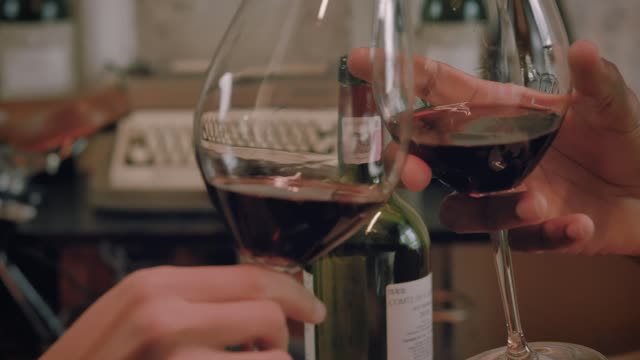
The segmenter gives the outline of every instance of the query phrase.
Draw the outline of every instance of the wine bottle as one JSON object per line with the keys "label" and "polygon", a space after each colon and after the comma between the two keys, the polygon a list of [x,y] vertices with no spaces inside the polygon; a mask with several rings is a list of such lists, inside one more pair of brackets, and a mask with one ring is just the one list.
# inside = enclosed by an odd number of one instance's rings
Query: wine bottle
{"label": "wine bottle", "polygon": [[479,38],[484,36],[484,27],[487,16],[486,9],[482,0],[424,0],[422,11],[422,24],[418,28],[415,41],[415,53],[427,57],[433,60],[440,61],[473,75],[479,68],[482,51],[481,47],[483,43]]}
{"label": "wine bottle", "polygon": [[[304,283],[327,307],[327,317],[321,325],[305,325],[305,360],[356,359],[378,360],[413,359],[433,359],[432,312],[432,289],[431,266],[429,257],[430,241],[426,227],[420,216],[397,195],[392,195],[387,204],[357,233],[340,246],[308,267],[304,275]],[[367,136],[379,136],[380,141],[374,141],[382,146],[381,120],[377,113],[369,85],[348,72],[344,58],[340,72],[341,93],[340,105],[340,159],[343,177],[367,177],[372,183],[378,180],[377,168],[381,149],[354,146],[352,140]]]}

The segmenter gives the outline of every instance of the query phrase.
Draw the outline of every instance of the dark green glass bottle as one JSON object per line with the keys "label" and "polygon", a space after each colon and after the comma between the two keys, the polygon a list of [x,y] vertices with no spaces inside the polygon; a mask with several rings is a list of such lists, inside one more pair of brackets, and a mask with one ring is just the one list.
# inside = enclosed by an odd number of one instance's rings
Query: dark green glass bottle
{"label": "dark green glass bottle", "polygon": [[[362,229],[343,244],[310,266],[305,274],[305,284],[326,304],[328,313],[326,320],[318,326],[307,325],[305,329],[306,360],[329,360],[338,359],[361,360],[433,359],[431,266],[429,257],[430,243],[426,227],[420,216],[397,195],[392,195],[388,202]],[[372,182],[378,181],[376,166],[375,151],[354,152],[348,137],[379,136],[382,146],[381,120],[378,116],[369,85],[349,74],[344,59],[341,69],[340,129],[341,167],[344,177],[364,177]]]}

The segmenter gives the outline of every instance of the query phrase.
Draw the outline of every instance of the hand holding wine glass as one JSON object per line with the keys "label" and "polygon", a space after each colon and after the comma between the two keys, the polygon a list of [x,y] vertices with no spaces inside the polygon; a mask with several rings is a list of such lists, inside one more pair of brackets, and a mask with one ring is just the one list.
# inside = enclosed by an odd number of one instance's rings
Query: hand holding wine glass
{"label": "hand holding wine glass", "polygon": [[[527,250],[559,251],[577,254],[613,254],[640,255],[640,227],[636,224],[640,212],[640,147],[640,134],[637,130],[640,123],[640,104],[634,92],[626,86],[624,79],[613,64],[601,58],[596,47],[591,43],[580,41],[572,46],[569,59],[575,86],[566,119],[553,145],[538,167],[524,182],[520,192],[501,197],[477,199],[456,195],[450,196],[443,204],[441,218],[444,224],[459,232],[476,232],[493,230],[497,228],[512,228],[510,237],[513,248]],[[496,221],[488,221],[487,214],[500,213]]]}
{"label": "hand holding wine glass", "polygon": [[[640,104],[636,95],[627,85],[615,65],[600,57],[597,47],[588,41],[578,41],[570,48],[569,59],[574,87],[565,121],[551,147],[538,166],[514,193],[475,198],[460,194],[452,194],[445,199],[441,209],[441,222],[458,233],[486,232],[502,228],[511,229],[510,240],[515,249],[531,251],[557,251],[576,254],[607,254],[640,255],[640,230],[635,221],[640,215],[640,169],[629,164],[640,164],[640,134],[636,130],[640,121]],[[416,63],[416,78],[431,78],[433,82],[444,81],[452,77],[467,78],[456,87],[462,95],[478,82],[473,77],[442,64],[433,64],[429,67],[422,66],[426,60],[417,58]],[[428,165],[415,156],[409,155],[402,180],[411,190],[419,191],[430,181]],[[417,95],[426,99],[435,92],[418,82]],[[358,63],[358,56],[353,60],[356,71],[368,71]],[[431,72],[434,67],[440,70],[437,75]],[[453,96],[453,102],[461,98]]]}
{"label": "hand holding wine glass", "polygon": [[[259,267],[245,266],[183,267],[157,267],[140,270],[131,274],[102,296],[67,329],[64,335],[41,356],[39,360],[61,360],[73,358],[103,360],[148,359],[224,359],[291,360],[287,348],[289,336],[286,319],[318,323],[325,317],[324,305],[290,276]],[[227,352],[226,349],[247,343],[252,341],[266,351],[258,353]]]}

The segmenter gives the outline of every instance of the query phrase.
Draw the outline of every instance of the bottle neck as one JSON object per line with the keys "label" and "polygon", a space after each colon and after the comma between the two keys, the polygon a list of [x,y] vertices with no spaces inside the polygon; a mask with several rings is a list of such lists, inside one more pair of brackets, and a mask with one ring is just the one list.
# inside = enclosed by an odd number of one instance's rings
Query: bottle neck
{"label": "bottle neck", "polygon": [[377,109],[371,86],[367,83],[355,83],[351,84],[341,85],[340,90],[340,99],[339,103],[340,109],[340,118],[342,119],[346,117],[362,117],[375,116],[377,113]]}

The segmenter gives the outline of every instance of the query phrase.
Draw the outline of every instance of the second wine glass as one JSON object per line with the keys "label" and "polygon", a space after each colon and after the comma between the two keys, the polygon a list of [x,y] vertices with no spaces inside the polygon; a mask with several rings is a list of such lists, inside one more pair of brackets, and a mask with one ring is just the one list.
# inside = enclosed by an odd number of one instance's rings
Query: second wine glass
{"label": "second wine glass", "polygon": [[[414,126],[409,151],[424,160],[431,168],[435,177],[458,192],[477,198],[501,196],[514,191],[536,169],[560,129],[570,103],[571,84],[568,57],[569,45],[561,16],[555,0],[427,0],[423,13],[423,24],[418,33],[416,48],[421,56],[416,58],[416,88],[425,105],[414,113]],[[507,229],[490,234],[494,248],[495,262],[506,320],[508,339],[506,347],[489,351],[472,358],[477,360],[500,359],[552,359],[556,360],[605,359],[598,352],[579,345],[549,342],[527,344],[519,317]]]}

